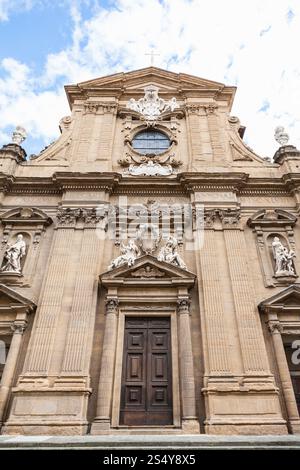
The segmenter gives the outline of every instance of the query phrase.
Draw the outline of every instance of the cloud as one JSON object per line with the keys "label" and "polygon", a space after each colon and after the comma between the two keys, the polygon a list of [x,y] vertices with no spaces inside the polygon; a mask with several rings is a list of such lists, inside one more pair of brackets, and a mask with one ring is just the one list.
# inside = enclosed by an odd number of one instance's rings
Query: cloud
{"label": "cloud", "polygon": [[0,0],[0,21],[7,21],[11,13],[19,12],[25,10],[29,10],[35,5],[40,3],[40,1],[36,0]]}
{"label": "cloud", "polygon": [[[64,1],[73,24],[70,46],[56,53],[45,55],[45,65],[39,76],[34,76],[30,64],[17,62],[12,58],[8,58],[0,64],[6,76],[0,80],[1,132],[6,132],[6,127],[20,121],[19,117],[25,120],[24,124],[35,137],[45,140],[57,136],[57,124],[61,116],[67,112],[67,103],[63,93],[63,83],[74,83],[112,73],[142,68],[150,64],[149,57],[145,55],[152,46],[159,55],[155,57],[155,65],[177,72],[184,72],[233,85],[239,85],[233,110],[247,127],[246,137],[249,145],[262,155],[272,155],[277,147],[273,139],[274,129],[279,123],[289,128],[292,142],[300,147],[300,90],[299,86],[300,70],[300,60],[294,45],[300,42],[300,6],[298,0],[284,0],[278,3],[271,0],[251,0],[243,2],[242,9],[240,0],[210,0],[119,0],[108,2],[96,1]],[[31,8],[35,2],[23,1],[24,8]],[[0,0],[0,19],[3,5],[8,3]]]}

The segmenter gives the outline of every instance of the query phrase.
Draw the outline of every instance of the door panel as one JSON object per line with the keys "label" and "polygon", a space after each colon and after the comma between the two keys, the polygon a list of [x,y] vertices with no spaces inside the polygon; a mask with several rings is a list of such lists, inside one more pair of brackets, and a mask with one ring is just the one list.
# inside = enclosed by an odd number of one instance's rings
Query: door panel
{"label": "door panel", "polygon": [[170,339],[170,320],[166,318],[153,319],[149,318],[142,318],[136,319],[128,318],[125,323],[123,365],[121,396],[121,402],[120,423],[127,425],[155,425],[172,424],[172,385]]}

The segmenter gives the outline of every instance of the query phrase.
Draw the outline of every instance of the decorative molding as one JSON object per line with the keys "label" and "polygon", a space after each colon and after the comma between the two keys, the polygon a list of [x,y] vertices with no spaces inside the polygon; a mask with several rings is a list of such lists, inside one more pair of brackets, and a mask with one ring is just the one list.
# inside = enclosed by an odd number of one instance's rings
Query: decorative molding
{"label": "decorative molding", "polygon": [[249,218],[247,222],[248,226],[252,228],[265,227],[271,228],[274,230],[276,227],[277,231],[279,227],[286,229],[286,227],[293,227],[297,221],[297,217],[287,211],[280,209],[262,209],[257,211],[253,216]]}
{"label": "decorative molding", "polygon": [[143,312],[150,311],[174,311],[174,307],[170,306],[152,305],[146,304],[142,306],[132,305],[134,306],[128,306],[128,310],[133,311],[145,311]]}
{"label": "decorative molding", "polygon": [[285,335],[295,335],[300,336],[300,329],[290,329],[292,330],[285,329],[285,327],[283,324],[283,329],[282,334]]}
{"label": "decorative molding", "polygon": [[230,141],[229,143],[230,145],[232,156],[233,161],[249,161],[253,162],[254,161],[247,153],[242,151],[233,141]]}

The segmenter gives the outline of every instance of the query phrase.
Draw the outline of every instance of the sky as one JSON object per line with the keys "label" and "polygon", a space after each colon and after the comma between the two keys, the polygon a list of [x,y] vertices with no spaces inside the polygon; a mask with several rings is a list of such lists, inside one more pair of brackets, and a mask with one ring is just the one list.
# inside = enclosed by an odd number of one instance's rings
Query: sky
{"label": "sky", "polygon": [[75,83],[114,73],[139,69],[150,65],[150,58],[147,54],[151,49],[156,53],[154,65],[175,72],[183,72],[238,87],[231,115],[238,116],[242,125],[246,126],[245,141],[254,151],[263,157],[272,157],[279,145],[274,141],[274,128],[279,125],[283,125],[290,136],[290,144],[300,147],[300,0],[74,0],[0,0],[0,146],[10,142],[13,129],[18,125],[24,126],[29,136],[22,144],[28,155],[37,154],[59,136],[59,120],[70,113],[63,85]]}

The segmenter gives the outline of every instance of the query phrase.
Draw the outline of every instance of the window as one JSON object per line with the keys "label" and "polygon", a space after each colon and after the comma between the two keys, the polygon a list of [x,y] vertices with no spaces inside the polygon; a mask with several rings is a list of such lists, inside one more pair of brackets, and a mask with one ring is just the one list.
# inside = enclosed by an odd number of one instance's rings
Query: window
{"label": "window", "polygon": [[144,131],[140,132],[133,138],[132,142],[132,146],[135,150],[144,155],[149,154],[161,154],[169,148],[171,143],[169,137],[165,134],[159,131]]}

